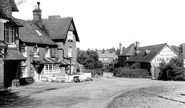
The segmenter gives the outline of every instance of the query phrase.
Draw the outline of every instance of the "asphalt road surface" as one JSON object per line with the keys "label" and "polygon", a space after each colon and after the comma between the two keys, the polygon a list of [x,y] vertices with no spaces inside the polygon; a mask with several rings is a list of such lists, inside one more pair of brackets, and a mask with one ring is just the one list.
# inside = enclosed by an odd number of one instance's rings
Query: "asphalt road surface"
{"label": "asphalt road surface", "polygon": [[112,102],[114,98],[124,93],[142,88],[157,87],[159,86],[162,87],[174,85],[181,85],[179,86],[185,85],[185,82],[165,81],[160,81],[148,79],[122,78],[111,77],[113,75],[109,73],[105,73],[103,77],[95,78],[93,78],[93,81],[84,82],[76,83],[68,83],[46,82],[40,82],[29,85],[16,88],[15,92],[16,91],[18,92],[18,96],[15,98],[14,96],[14,101],[11,102],[7,105],[2,106],[2,107],[25,108],[107,108],[108,105]]}

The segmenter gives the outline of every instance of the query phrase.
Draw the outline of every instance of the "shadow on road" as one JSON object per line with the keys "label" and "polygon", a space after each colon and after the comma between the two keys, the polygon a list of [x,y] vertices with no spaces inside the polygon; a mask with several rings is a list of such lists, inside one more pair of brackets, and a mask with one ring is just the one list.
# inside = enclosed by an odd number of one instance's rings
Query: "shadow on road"
{"label": "shadow on road", "polygon": [[23,107],[34,106],[40,101],[36,100],[29,98],[29,96],[25,96],[23,97],[18,95],[18,93],[14,92],[14,93],[7,91],[0,91],[0,107],[12,107],[17,108],[15,107],[19,108],[17,107]]}

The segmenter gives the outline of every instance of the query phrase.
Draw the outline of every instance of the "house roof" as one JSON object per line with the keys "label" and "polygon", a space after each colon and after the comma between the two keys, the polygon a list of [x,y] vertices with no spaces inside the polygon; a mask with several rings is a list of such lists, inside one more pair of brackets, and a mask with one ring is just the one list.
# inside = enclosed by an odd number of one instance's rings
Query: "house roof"
{"label": "house roof", "polygon": [[4,11],[0,11],[1,15],[0,13],[0,18],[4,18],[5,19],[10,20],[16,24],[17,26],[22,27],[24,26],[18,21],[18,20],[8,13]]}
{"label": "house roof", "polygon": [[98,57],[101,58],[115,58],[116,56],[116,54],[114,53],[98,53]]}
{"label": "house roof", "polygon": [[50,45],[56,45],[52,40],[49,35],[45,32],[44,27],[42,28],[38,26],[30,21],[26,21],[24,20],[18,19],[19,23],[20,21],[21,23],[24,27],[21,27],[20,30],[20,35],[19,37],[22,42],[31,43],[39,44]]}
{"label": "house roof", "polygon": [[[153,45],[151,46],[139,47],[137,51],[138,51],[138,53],[136,52],[132,54],[132,56],[127,59],[126,62],[147,62],[147,63],[151,61],[167,44],[165,43],[163,44]],[[148,51],[148,54],[146,54],[146,51]]]}
{"label": "house roof", "polygon": [[78,33],[77,33],[75,25],[72,17],[68,17],[62,18],[59,16],[49,16],[49,18],[48,19],[44,19],[42,20],[43,26],[44,24],[49,34],[53,40],[64,39],[66,39],[67,35],[67,34],[69,30],[74,31],[74,33],[76,37],[76,41],[79,41]]}
{"label": "house roof", "polygon": [[134,53],[135,49],[134,50],[135,44],[134,42],[133,44],[131,44],[124,50],[120,56],[130,56]]}
{"label": "house roof", "polygon": [[26,58],[16,49],[8,49],[5,57],[5,60],[26,60]]}
{"label": "house roof", "polygon": [[12,11],[18,11],[18,9],[16,5],[14,0],[10,0],[10,3],[12,7]]}
{"label": "house roof", "polygon": [[40,64],[54,64],[67,65],[63,62],[58,62],[57,60],[50,58],[44,58],[42,59],[35,59],[34,58],[33,63]]}
{"label": "house roof", "polygon": [[109,58],[105,61],[103,61],[103,64],[111,64],[111,62],[115,59],[111,58]]}
{"label": "house roof", "polygon": [[17,11],[18,11],[18,9],[16,5],[14,0],[9,0],[9,4],[7,1],[1,0],[0,1],[0,10],[6,9],[10,7],[12,8],[12,12]]}

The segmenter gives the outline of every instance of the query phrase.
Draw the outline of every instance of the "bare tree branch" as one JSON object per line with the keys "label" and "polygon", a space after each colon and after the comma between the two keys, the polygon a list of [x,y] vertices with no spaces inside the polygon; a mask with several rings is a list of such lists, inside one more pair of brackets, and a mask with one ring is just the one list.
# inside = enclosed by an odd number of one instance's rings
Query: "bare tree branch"
{"label": "bare tree branch", "polygon": [[27,1],[28,0],[15,0],[16,5],[19,6]]}

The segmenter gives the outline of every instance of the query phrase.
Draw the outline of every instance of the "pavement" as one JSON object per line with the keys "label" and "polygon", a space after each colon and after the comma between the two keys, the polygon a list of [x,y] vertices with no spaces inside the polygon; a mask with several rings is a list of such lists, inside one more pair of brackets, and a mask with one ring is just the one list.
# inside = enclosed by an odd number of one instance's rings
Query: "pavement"
{"label": "pavement", "polygon": [[46,82],[39,82],[29,85],[16,88],[15,92],[16,91],[18,96],[18,100],[16,99],[12,102],[7,105],[2,105],[0,106],[11,108],[43,108],[97,108],[105,108],[118,96],[124,93],[126,93],[130,91],[139,89],[144,88],[154,87],[177,86],[184,86],[185,82],[163,81],[153,80],[149,79],[135,78],[119,78],[113,77],[111,73],[104,73],[103,77],[93,78],[93,81],[84,82],[76,83],[68,83]]}

